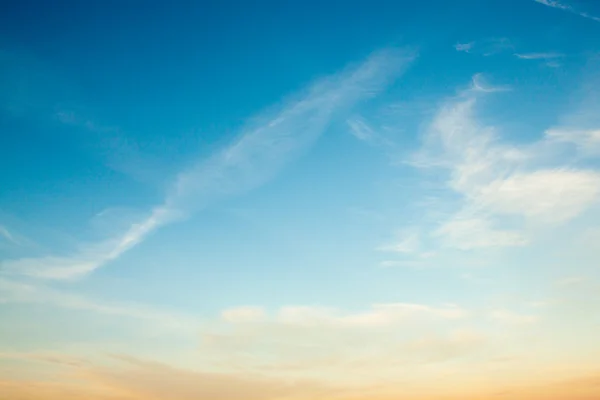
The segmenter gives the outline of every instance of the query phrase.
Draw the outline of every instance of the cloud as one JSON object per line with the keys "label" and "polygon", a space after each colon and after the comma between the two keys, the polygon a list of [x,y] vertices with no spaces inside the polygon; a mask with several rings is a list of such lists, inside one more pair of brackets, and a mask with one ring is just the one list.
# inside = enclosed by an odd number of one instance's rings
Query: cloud
{"label": "cloud", "polygon": [[303,306],[283,306],[273,315],[269,315],[263,308],[254,306],[243,306],[225,310],[220,314],[223,321],[236,324],[243,323],[267,322],[293,326],[315,326],[342,328],[378,328],[406,322],[414,318],[426,318],[459,319],[467,316],[468,312],[456,305],[450,304],[437,307],[419,304],[403,303],[391,303],[387,304],[374,304],[369,311],[354,313],[343,313],[339,310],[334,308]]}
{"label": "cloud", "polygon": [[478,188],[470,193],[472,201],[478,206],[503,215],[520,215],[532,220],[554,224],[569,221],[591,206],[597,200],[600,193],[600,174],[592,171],[568,169],[545,169],[529,172],[517,172],[506,178],[500,178]]}
{"label": "cloud", "polygon": [[53,256],[4,261],[1,265],[4,271],[45,279],[72,279],[84,276],[118,257],[145,239],[159,228],[185,217],[225,197],[244,193],[265,183],[275,177],[285,165],[301,156],[327,128],[334,119],[360,101],[383,89],[405,69],[414,57],[412,53],[402,50],[387,50],[375,54],[359,66],[315,83],[301,96],[284,104],[279,112],[259,117],[257,123],[242,130],[237,140],[228,147],[178,174],[163,203],[155,207],[146,218],[134,224],[120,236],[98,243],[83,245],[79,251],[63,257]]}
{"label": "cloud", "polygon": [[[471,378],[459,375],[452,369],[446,374],[434,369],[429,371],[429,384],[414,380],[413,375],[408,371],[376,386],[349,389],[341,386],[326,385],[314,380],[295,380],[283,378],[272,378],[240,372],[235,374],[213,373],[177,368],[169,365],[122,355],[114,355],[110,363],[79,367],[74,366],[64,372],[70,378],[56,381],[0,380],[0,391],[8,398],[27,400],[74,400],[84,398],[90,400],[162,400],[170,399],[187,400],[195,399],[234,400],[240,399],[257,400],[298,400],[313,399],[358,400],[389,400],[401,398],[409,400],[427,400],[440,399],[453,400],[499,398],[511,400],[587,400],[597,398],[600,393],[599,380],[600,374],[592,368],[582,371],[578,369],[569,372],[563,377],[557,377],[558,368],[543,368],[545,378],[532,380],[519,384],[507,383],[497,376],[497,368],[483,367],[483,371],[471,372]],[[474,339],[464,334],[457,333],[453,342],[437,341],[433,338],[421,340],[422,345],[435,346],[439,351],[450,355],[464,347],[471,346]],[[433,378],[436,382],[435,386],[430,384]]]}
{"label": "cloud", "polygon": [[465,250],[493,247],[502,247],[523,246],[527,244],[528,240],[523,234],[517,231],[503,230],[495,229],[490,221],[480,216],[466,217],[458,215],[444,223],[432,233],[434,237],[441,237],[443,246]]}
{"label": "cloud", "polygon": [[282,306],[265,315],[260,321],[250,320],[245,322],[235,321],[203,331],[200,349],[205,359],[223,368],[242,370],[290,378],[316,379],[331,385],[341,385],[349,389],[373,385],[411,369],[415,370],[468,354],[483,345],[485,338],[480,333],[460,328],[464,323],[468,326],[471,313],[458,305],[452,304],[431,305],[397,302],[399,303],[375,304],[366,309],[351,311],[330,307],[308,306]]}
{"label": "cloud", "polygon": [[579,153],[584,155],[593,157],[600,155],[600,129],[583,130],[563,128],[554,128],[546,131],[546,136],[548,141],[561,144],[567,144],[574,145]]}
{"label": "cloud", "polygon": [[522,59],[528,60],[532,60],[545,59],[543,60],[561,58],[565,56],[564,54],[558,53],[517,53],[516,52],[515,57]]}
{"label": "cloud", "polygon": [[386,252],[403,253],[414,253],[418,251],[421,245],[420,236],[416,233],[413,232],[405,234],[401,234],[399,240],[395,241],[395,242],[378,247],[377,250]]}
{"label": "cloud", "polygon": [[393,143],[378,133],[361,118],[356,117],[346,121],[350,129],[350,133],[357,139],[366,143],[372,146],[393,146]]}
{"label": "cloud", "polygon": [[1,225],[0,226],[0,238],[2,238],[11,243],[15,245],[21,245],[21,242],[5,227]]}
{"label": "cloud", "polygon": [[504,92],[512,90],[509,86],[494,86],[488,83],[482,74],[478,73],[473,76],[471,90],[478,92],[490,93],[497,92]]}
{"label": "cloud", "polygon": [[547,52],[549,53],[515,53],[514,56],[520,59],[525,60],[541,60],[545,61],[545,66],[552,68],[559,68],[562,64],[558,61],[566,56],[560,53]]}
{"label": "cloud", "polygon": [[243,322],[255,322],[263,320],[266,316],[264,308],[253,306],[243,306],[240,307],[224,310],[221,315],[223,320],[234,323]]}
{"label": "cloud", "polygon": [[54,366],[73,367],[77,368],[85,366],[89,364],[87,361],[76,357],[54,352],[0,352],[0,360],[14,360],[25,361],[42,362],[51,364]]}
{"label": "cloud", "polygon": [[73,366],[68,370],[68,380],[46,381],[0,381],[0,390],[4,395],[25,400],[72,400],[84,398],[92,400],[160,400],[168,399],[189,400],[195,399],[229,400],[239,399],[258,400],[298,399],[305,398],[326,397],[332,389],[313,382],[272,379],[257,375],[239,373],[235,374],[217,373],[182,369],[159,363],[122,355],[114,355],[110,363]]}
{"label": "cloud", "polygon": [[491,311],[490,316],[491,319],[500,322],[504,324],[515,325],[529,325],[534,323],[538,321],[538,317],[533,315],[526,315],[520,314],[502,309]]}
{"label": "cloud", "polygon": [[600,18],[592,15],[586,12],[582,12],[577,10],[571,6],[560,2],[556,0],[533,0],[536,2],[544,5],[550,7],[558,9],[572,13],[580,16],[585,18],[593,20],[600,23]]}
{"label": "cloud", "polygon": [[154,208],[150,216],[138,223],[133,223],[123,235],[98,243],[85,245],[76,253],[66,257],[50,256],[35,258],[25,258],[5,261],[1,264],[5,272],[20,274],[36,278],[53,279],[74,279],[85,275],[105,264],[116,259],[125,252],[136,245],[157,228],[182,217],[176,210],[171,210],[164,207]]}
{"label": "cloud", "polygon": [[471,42],[467,43],[458,43],[455,45],[455,49],[458,51],[464,52],[468,52],[473,48],[474,44],[474,42]]}
{"label": "cloud", "polygon": [[419,268],[425,266],[423,260],[418,260],[411,259],[409,260],[384,260],[379,263],[379,266],[383,268],[401,267],[410,268]]}
{"label": "cloud", "polygon": [[[538,316],[518,313],[506,308],[483,310],[478,314],[454,304],[431,305],[399,302],[386,304],[375,304],[365,310],[347,311],[327,307],[283,306],[269,313],[262,308],[245,306],[224,310],[220,316],[234,316],[231,320],[222,319],[203,328],[197,362],[184,368],[144,360],[136,356],[121,355],[72,356],[68,354],[40,351],[27,353],[9,352],[0,353],[0,358],[25,361],[22,367],[26,374],[19,379],[30,384],[21,386],[9,381],[0,382],[4,393],[16,394],[43,387],[42,381],[25,381],[33,369],[31,363],[48,364],[45,382],[53,381],[60,385],[79,384],[60,388],[76,391],[71,398],[94,398],[94,394],[128,395],[127,399],[205,398],[237,398],[236,385],[240,384],[249,393],[242,398],[269,399],[271,389],[275,389],[274,399],[332,398],[343,399],[365,394],[363,398],[383,398],[378,396],[366,396],[374,387],[415,399],[434,398],[452,394],[455,385],[470,387],[471,379],[484,379],[488,384],[476,390],[491,390],[504,382],[489,382],[490,362],[515,350],[514,343],[504,335],[524,330],[537,329]],[[48,393],[36,392],[31,398],[52,398],[49,393],[69,400],[69,392],[55,392],[45,387]],[[432,378],[438,382],[435,394],[429,391]],[[534,366],[525,363],[516,373],[520,374]],[[494,368],[494,375],[503,377],[506,372]],[[260,321],[252,316],[259,314]]]}
{"label": "cloud", "polygon": [[308,326],[326,326],[355,328],[359,327],[366,328],[372,328],[383,327],[405,322],[414,318],[429,318],[454,319],[465,318],[467,311],[455,305],[448,305],[437,307],[418,304],[402,303],[391,303],[389,304],[376,304],[367,312],[344,315],[333,309],[309,307],[284,307],[279,310],[277,320],[284,324]]}
{"label": "cloud", "polygon": [[374,132],[364,121],[357,119],[352,119],[347,121],[348,126],[350,127],[350,131],[353,136],[359,140],[367,142],[372,142],[375,136]]}
{"label": "cloud", "polygon": [[40,304],[74,310],[88,311],[109,316],[131,318],[151,323],[155,327],[169,330],[173,332],[180,332],[195,333],[199,328],[199,320],[190,316],[167,310],[162,310],[139,305],[107,303],[91,300],[79,295],[39,286],[0,278],[0,303],[27,304]]}
{"label": "cloud", "polygon": [[[566,160],[553,158],[548,147],[566,141],[566,135],[550,132],[532,144],[517,146],[502,142],[494,128],[480,124],[476,116],[476,105],[486,91],[469,90],[446,102],[434,117],[424,136],[422,148],[413,155],[409,162],[417,168],[441,168],[448,172],[447,187],[460,196],[459,206],[454,215],[439,224],[430,234],[446,246],[464,250],[486,247],[524,246],[530,239],[526,227],[537,226],[555,226],[566,223],[584,212],[597,202],[600,196],[600,174],[594,170],[563,166]],[[579,133],[568,138],[579,143],[593,141],[596,136]],[[547,166],[549,159],[558,166]]]}
{"label": "cloud", "polygon": [[490,56],[498,54],[513,48],[513,46],[507,38],[488,38],[486,39],[464,43],[457,43],[454,47],[456,51],[485,56]]}

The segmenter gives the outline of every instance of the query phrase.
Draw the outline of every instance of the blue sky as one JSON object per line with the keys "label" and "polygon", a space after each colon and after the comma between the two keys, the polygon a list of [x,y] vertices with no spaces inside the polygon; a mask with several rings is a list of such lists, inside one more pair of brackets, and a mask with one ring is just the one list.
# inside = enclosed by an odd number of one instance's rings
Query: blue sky
{"label": "blue sky", "polygon": [[[6,322],[0,329],[0,386],[14,395],[51,399],[87,395],[94,399],[144,399],[149,383],[155,399],[163,399],[172,379],[190,379],[190,386],[177,398],[206,398],[201,382],[220,373],[215,392],[223,399],[238,398],[234,387],[256,399],[348,398],[348,389],[366,398],[388,399],[403,393],[412,398],[484,398],[505,389],[520,399],[567,392],[588,395],[595,389],[581,381],[600,374],[600,349],[592,333],[598,330],[600,209],[600,3],[580,0],[464,1],[411,2],[179,2],[161,5],[138,2],[8,2],[0,16],[0,317]],[[441,383],[436,393],[425,383],[433,379]],[[74,375],[82,382],[74,386],[67,380]],[[303,383],[289,388],[289,379]],[[544,378],[529,373],[544,370]]]}

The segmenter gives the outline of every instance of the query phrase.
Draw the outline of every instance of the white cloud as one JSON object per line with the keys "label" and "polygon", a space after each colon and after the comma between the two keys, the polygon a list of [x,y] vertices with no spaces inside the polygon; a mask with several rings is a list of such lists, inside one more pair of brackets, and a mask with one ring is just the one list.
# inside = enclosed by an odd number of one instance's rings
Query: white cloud
{"label": "white cloud", "polygon": [[468,43],[458,43],[454,46],[457,51],[465,52],[469,52],[473,47],[474,46],[474,42],[470,42]]}
{"label": "white cloud", "polygon": [[507,38],[488,38],[466,43],[457,43],[454,47],[456,51],[487,56],[495,55],[513,48],[513,46]]}
{"label": "white cloud", "polygon": [[261,307],[251,306],[243,306],[224,310],[221,314],[221,319],[226,322],[236,324],[260,322],[285,326],[339,328],[379,328],[406,323],[415,319],[453,320],[467,317],[469,313],[465,309],[453,304],[444,304],[440,306],[430,306],[421,304],[405,303],[388,303],[386,304],[374,304],[368,310],[351,313],[345,312],[333,307],[303,306],[283,306],[270,315]]}
{"label": "white cloud", "polygon": [[[407,67],[415,55],[402,50],[389,50],[375,54],[357,68],[346,71],[313,84],[303,96],[284,105],[279,113],[259,118],[262,122],[243,130],[236,141],[231,145],[179,174],[167,195],[163,204],[155,207],[147,218],[133,225],[121,236],[99,243],[85,245],[76,253],[63,257],[53,256],[4,261],[1,265],[5,270],[38,278],[57,279],[70,279],[83,276],[113,260],[142,241],[150,234],[162,226],[175,221],[224,197],[243,193],[263,184],[279,173],[284,166],[301,155],[325,130],[338,114],[360,101],[383,89]],[[70,121],[69,115],[62,115],[64,121]]]}
{"label": "white cloud", "polygon": [[37,278],[52,279],[74,279],[85,275],[107,263],[117,258],[125,252],[136,245],[157,228],[180,217],[175,210],[171,210],[160,207],[153,210],[150,216],[138,223],[133,223],[124,234],[103,242],[87,245],[74,254],[62,257],[56,256],[50,256],[35,258],[26,258],[4,261],[1,265],[5,271],[29,276]]}
{"label": "white cloud", "polygon": [[544,5],[556,8],[565,10],[569,10],[571,8],[568,6],[563,4],[558,1],[554,0],[534,0],[534,1]]}
{"label": "white cloud", "polygon": [[550,223],[560,223],[570,220],[581,213],[597,200],[600,194],[600,174],[595,172],[582,170],[554,169],[550,170],[541,170],[525,173],[518,172],[509,177],[497,179],[479,188],[471,194],[473,202],[495,213],[506,215],[521,215],[533,220]]}
{"label": "white cloud", "polygon": [[514,55],[518,58],[528,60],[547,59],[551,59],[560,58],[564,57],[564,54],[558,53],[517,53]]}
{"label": "white cloud", "polygon": [[577,10],[571,6],[560,2],[556,0],[533,0],[536,2],[544,5],[550,7],[566,11],[583,17],[589,19],[593,20],[600,23],[600,18],[592,15],[586,12],[582,12]]}
{"label": "white cloud", "polygon": [[547,141],[558,143],[566,143],[574,145],[581,154],[588,156],[596,156],[600,155],[600,129],[579,130],[575,129],[558,128],[546,131]]}
{"label": "white cloud", "polygon": [[[322,380],[348,382],[350,376],[353,384],[369,384],[420,369],[425,366],[461,357],[482,347],[487,341],[487,336],[471,328],[474,315],[460,306],[452,304],[430,305],[398,302],[386,304],[374,304],[369,309],[350,311],[327,307],[295,306],[282,307],[271,314],[261,323],[231,323],[213,327],[202,334],[201,352],[208,359],[227,360],[237,368],[269,374],[274,373],[294,377],[317,377]],[[490,321],[482,318],[484,324],[489,325]]]}
{"label": "white cloud", "polygon": [[431,234],[435,237],[441,237],[444,246],[465,250],[492,247],[502,247],[523,246],[527,244],[528,240],[521,232],[515,231],[494,229],[490,222],[482,217],[465,217],[457,216],[445,222]]}
{"label": "white cloud", "polygon": [[225,310],[221,314],[222,319],[225,321],[234,323],[243,322],[255,322],[260,321],[264,319],[266,315],[265,311],[262,307],[250,306],[243,306]]}
{"label": "white cloud", "polygon": [[431,318],[438,319],[459,319],[467,316],[467,311],[456,305],[446,305],[435,307],[420,304],[400,303],[391,303],[387,304],[374,304],[369,311],[349,314],[344,314],[335,309],[327,308],[300,306],[290,306],[281,308],[277,316],[277,321],[284,324],[307,326],[328,326],[346,328],[373,328],[389,326],[403,323],[411,319]]}
{"label": "white cloud", "polygon": [[[536,143],[520,147],[502,143],[493,127],[481,125],[477,120],[475,111],[478,99],[485,91],[469,90],[446,102],[434,118],[425,134],[422,148],[411,158],[410,163],[419,168],[443,168],[449,172],[447,186],[462,197],[456,212],[431,232],[432,236],[440,239],[445,246],[464,250],[485,247],[499,247],[522,246],[528,243],[530,236],[526,229],[530,222],[540,225],[553,225],[565,223],[580,215],[597,202],[600,196],[600,174],[593,170],[562,167],[565,159],[553,159],[549,161],[559,164],[555,168],[539,167],[537,163],[543,159],[547,162],[549,157],[548,145],[571,141],[582,147],[596,141],[595,130],[568,135],[551,130]],[[505,220],[512,215],[517,220]]]}
{"label": "white cloud", "polygon": [[472,82],[472,90],[478,92],[485,92],[489,93],[496,92],[503,92],[513,90],[508,86],[494,86],[490,84],[485,80],[484,76],[480,73],[473,75]]}

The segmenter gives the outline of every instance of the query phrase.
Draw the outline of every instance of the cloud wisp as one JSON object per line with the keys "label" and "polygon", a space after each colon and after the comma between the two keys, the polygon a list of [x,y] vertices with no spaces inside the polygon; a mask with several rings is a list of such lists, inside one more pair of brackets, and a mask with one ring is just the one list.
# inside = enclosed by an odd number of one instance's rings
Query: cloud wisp
{"label": "cloud wisp", "polygon": [[46,279],[72,279],[86,275],[118,257],[139,243],[160,227],[181,219],[224,197],[242,194],[265,183],[275,177],[285,165],[302,155],[318,138],[337,117],[357,103],[384,89],[390,82],[401,74],[414,58],[414,54],[406,50],[394,49],[376,53],[358,66],[317,82],[309,87],[304,94],[284,104],[278,112],[256,118],[258,122],[242,130],[237,140],[228,147],[178,174],[163,203],[152,209],[148,217],[133,225],[121,235],[103,242],[82,245],[80,250],[67,256],[52,256],[4,261],[1,265],[3,271]]}
{"label": "cloud wisp", "polygon": [[21,245],[21,242],[5,227],[1,225],[0,226],[0,238],[1,238],[15,245]]}
{"label": "cloud wisp", "polygon": [[515,57],[522,59],[529,60],[537,60],[542,59],[544,60],[561,58],[565,57],[565,55],[561,53],[555,53],[549,52],[547,53],[515,53]]}
{"label": "cloud wisp", "polygon": [[454,47],[456,51],[485,56],[491,56],[513,49],[512,43],[506,38],[487,38],[471,42],[461,43],[457,43]]}
{"label": "cloud wisp", "polygon": [[[10,398],[26,400],[74,400],[83,398],[91,400],[158,400],[176,398],[181,400],[202,399],[227,400],[235,399],[262,400],[292,400],[326,398],[341,400],[390,400],[400,398],[411,400],[431,400],[435,399],[460,400],[474,398],[501,398],[511,400],[587,400],[598,397],[598,371],[590,368],[584,370],[576,369],[568,373],[568,378],[556,377],[561,368],[545,366],[538,370],[544,371],[544,379],[508,385],[501,379],[505,373],[502,364],[514,365],[510,358],[500,358],[492,365],[478,365],[479,370],[469,375],[464,371],[446,373],[436,370],[429,370],[427,384],[420,380],[415,381],[412,373],[407,370],[400,380],[397,376],[382,384],[348,389],[348,384],[340,385],[325,384],[319,380],[273,378],[245,372],[231,373],[219,373],[179,368],[163,363],[122,354],[115,354],[96,363],[85,360],[62,360],[53,355],[14,354],[15,359],[19,357],[30,365],[54,364],[50,376],[67,375],[70,379],[57,382],[40,381],[36,382],[19,379],[5,379],[0,382],[0,390]],[[433,340],[424,341],[421,345],[429,344],[438,346],[438,351],[450,353],[465,346],[469,339],[456,334],[454,348]],[[501,375],[499,379],[489,379],[492,370],[494,375]],[[432,378],[436,380],[436,385],[431,385]],[[483,380],[481,374],[488,374]]]}
{"label": "cloud wisp", "polygon": [[224,310],[221,316],[223,320],[232,323],[246,323],[270,321],[279,324],[294,326],[340,328],[381,328],[404,322],[416,318],[430,318],[451,320],[464,318],[468,315],[468,311],[454,304],[447,304],[435,307],[421,304],[405,303],[391,303],[387,304],[373,304],[369,310],[364,312],[345,314],[333,308],[302,306],[288,306],[280,308],[274,317],[268,315],[267,311],[259,307],[251,306],[245,306]]}
{"label": "cloud wisp", "polygon": [[570,13],[575,14],[588,19],[598,22],[600,22],[600,17],[595,16],[590,14],[586,12],[582,12],[577,10],[573,7],[567,4],[560,2],[556,0],[533,0],[537,3],[550,7],[569,12]]}
{"label": "cloud wisp", "polygon": [[199,320],[188,315],[184,315],[167,310],[162,310],[134,304],[114,304],[95,301],[82,296],[37,285],[33,285],[0,278],[0,303],[27,304],[39,304],[71,310],[85,311],[115,317],[122,317],[150,323],[153,327],[174,332],[195,334],[200,324]]}
{"label": "cloud wisp", "polygon": [[518,146],[503,142],[494,127],[482,125],[476,117],[478,100],[489,91],[467,90],[444,104],[433,119],[425,134],[422,148],[410,159],[410,164],[418,168],[442,168],[448,172],[447,187],[461,198],[457,211],[430,232],[428,236],[439,239],[443,246],[465,250],[489,247],[523,246],[530,241],[530,228],[535,227],[554,227],[565,223],[580,215],[596,203],[600,196],[600,173],[592,169],[577,168],[555,159],[553,167],[541,162],[550,156],[550,148],[558,143],[573,142],[579,146],[595,140],[594,134],[587,131],[578,135],[566,135],[553,130],[536,142],[525,146]]}

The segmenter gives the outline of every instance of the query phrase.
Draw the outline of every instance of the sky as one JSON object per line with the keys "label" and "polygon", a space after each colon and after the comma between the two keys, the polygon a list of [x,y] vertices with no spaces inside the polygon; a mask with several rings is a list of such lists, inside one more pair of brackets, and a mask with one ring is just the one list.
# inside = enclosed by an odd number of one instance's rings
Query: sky
{"label": "sky", "polygon": [[600,398],[600,151],[600,2],[589,0],[270,1],[40,1],[2,1],[0,19],[0,398],[30,400],[239,400],[489,400],[590,400]]}

